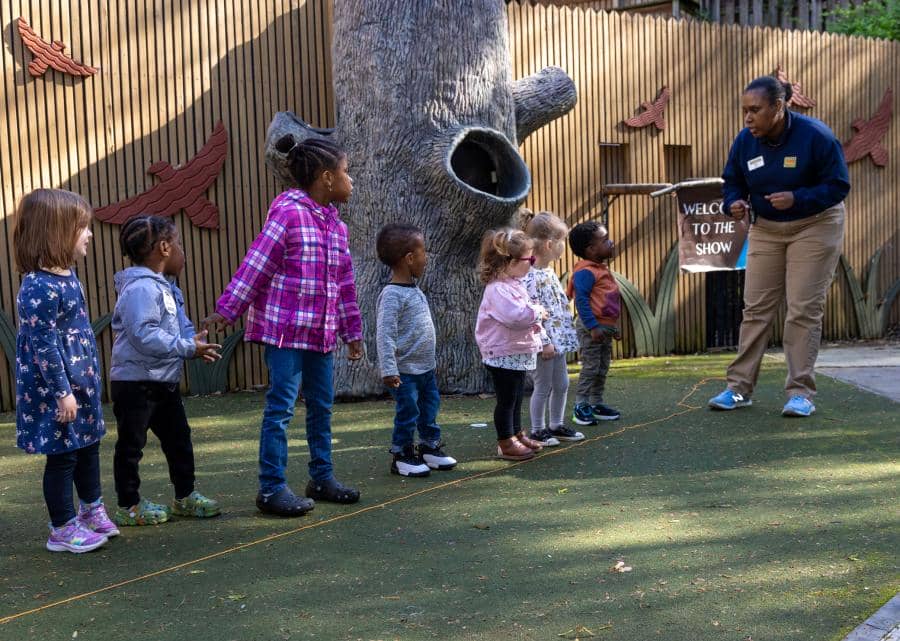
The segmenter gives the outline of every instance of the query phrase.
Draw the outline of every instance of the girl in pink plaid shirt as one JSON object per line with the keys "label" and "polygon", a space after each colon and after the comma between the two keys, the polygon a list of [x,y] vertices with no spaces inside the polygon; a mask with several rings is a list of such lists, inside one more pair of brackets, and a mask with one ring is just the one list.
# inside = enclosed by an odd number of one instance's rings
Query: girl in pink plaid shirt
{"label": "girl in pink plaid shirt", "polygon": [[[250,247],[240,267],[217,302],[216,311],[203,321],[203,326],[219,323],[232,324],[247,310],[245,341],[263,343],[270,382],[260,433],[258,509],[282,516],[299,516],[314,508],[314,499],[349,504],[359,500],[359,492],[336,481],[331,460],[331,410],[333,402],[333,353],[339,336],[348,346],[348,356],[352,361],[362,357],[362,330],[346,227],[333,203],[345,203],[353,192],[346,154],[331,140],[314,138],[297,143],[289,134],[278,141],[275,148],[286,154],[293,176],[300,188],[284,191],[271,204],[264,227]],[[310,456],[306,498],[294,495],[286,482],[287,430],[301,385],[306,407],[306,433]]]}

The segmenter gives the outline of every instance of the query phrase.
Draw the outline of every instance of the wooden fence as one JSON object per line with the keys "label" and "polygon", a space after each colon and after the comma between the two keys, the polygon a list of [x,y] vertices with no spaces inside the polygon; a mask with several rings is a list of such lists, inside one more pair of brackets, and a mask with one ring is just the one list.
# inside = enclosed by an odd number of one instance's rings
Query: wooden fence
{"label": "wooden fence", "polygon": [[[220,207],[221,230],[195,228],[183,214],[176,215],[190,263],[181,281],[194,320],[208,312],[258,230],[278,187],[262,162],[261,145],[272,113],[290,108],[315,125],[330,126],[334,119],[329,56],[331,5],[327,0],[197,0],[19,1],[0,4],[0,22],[4,29],[2,101],[5,121],[0,147],[0,191],[2,198],[0,309],[13,318],[18,280],[10,264],[14,206],[22,195],[39,186],[68,187],[99,207],[142,192],[156,182],[145,171],[156,160],[185,163],[201,148],[220,119],[228,131],[228,156],[207,197]],[[851,137],[850,121],[871,117],[888,86],[900,91],[900,44],[808,32],[791,32],[513,3],[508,7],[514,77],[522,77],[550,64],[564,67],[578,85],[579,101],[573,112],[533,135],[521,149],[535,180],[529,206],[559,212],[572,223],[600,213],[602,185],[612,182],[657,182],[720,174],[731,140],[740,127],[739,94],[746,81],[781,66],[819,103],[809,113],[826,121],[843,141]],[[900,188],[900,127],[893,125],[883,143],[891,156],[886,168],[875,168],[868,158],[852,165],[845,256],[859,275],[878,248],[885,248],[879,275],[883,284],[900,278],[897,205]],[[654,305],[664,259],[675,240],[673,202],[623,196],[609,208],[610,229],[622,253],[614,264]],[[113,308],[112,273],[125,266],[116,243],[119,226],[96,222],[91,253],[80,268],[94,319]],[[691,352],[706,349],[706,276],[678,275],[675,297],[676,351]],[[27,72],[31,54],[24,50],[14,22],[22,15],[45,40],[62,40],[73,58],[101,69],[96,75],[78,79],[52,70],[36,79]],[[848,338],[857,332],[847,285],[840,275],[831,291],[825,329],[827,338]],[[620,121],[635,114],[641,102],[653,99],[664,84],[672,91],[665,130],[626,128]],[[240,345],[230,366],[229,387],[243,389],[266,383],[259,349]],[[0,366],[0,409],[12,408],[13,390],[7,366]],[[627,332],[618,355],[634,354],[634,338]],[[110,331],[100,333],[103,357],[108,364]],[[567,256],[559,267],[566,272],[573,262]]]}

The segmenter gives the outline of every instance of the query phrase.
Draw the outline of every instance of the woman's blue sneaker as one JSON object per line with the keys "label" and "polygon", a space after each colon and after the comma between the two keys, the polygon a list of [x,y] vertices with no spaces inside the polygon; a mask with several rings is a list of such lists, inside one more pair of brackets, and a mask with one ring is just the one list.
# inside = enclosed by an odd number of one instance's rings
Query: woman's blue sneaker
{"label": "woman's blue sneaker", "polygon": [[732,410],[752,405],[751,399],[729,389],[727,389],[709,400],[708,404],[710,408],[721,410]]}
{"label": "woman's blue sneaker", "polygon": [[792,396],[784,406],[782,413],[783,416],[792,417],[808,417],[816,411],[814,404],[807,398],[800,396]]}

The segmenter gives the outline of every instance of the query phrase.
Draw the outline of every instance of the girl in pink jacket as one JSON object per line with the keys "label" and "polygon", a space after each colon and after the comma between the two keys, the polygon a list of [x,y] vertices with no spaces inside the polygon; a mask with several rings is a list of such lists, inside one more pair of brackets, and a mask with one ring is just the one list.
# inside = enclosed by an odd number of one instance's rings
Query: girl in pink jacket
{"label": "girl in pink jacket", "polygon": [[535,262],[533,243],[524,232],[510,229],[488,231],[482,241],[480,261],[480,278],[486,285],[476,324],[476,338],[484,363],[493,379],[496,395],[494,421],[498,439],[497,457],[509,460],[526,460],[542,449],[540,443],[526,436],[521,427],[521,409],[526,371],[535,370],[536,354],[542,350],[541,321],[547,316],[543,306],[532,302],[521,280]]}

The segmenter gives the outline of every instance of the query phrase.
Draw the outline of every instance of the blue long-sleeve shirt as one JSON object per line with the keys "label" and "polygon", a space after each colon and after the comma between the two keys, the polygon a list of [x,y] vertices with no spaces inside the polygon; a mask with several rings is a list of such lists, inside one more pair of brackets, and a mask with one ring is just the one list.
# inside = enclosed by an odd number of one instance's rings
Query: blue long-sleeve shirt
{"label": "blue long-sleeve shirt", "polygon": [[[849,175],[841,146],[831,130],[822,122],[814,118],[787,111],[785,130],[776,142],[754,138],[746,127],[739,133],[733,144],[722,175],[725,182],[723,189],[725,211],[734,202],[741,199],[749,201],[756,215],[776,221],[796,220],[817,214],[843,201],[850,190]],[[790,190],[794,196],[794,204],[788,210],[777,210],[765,199],[766,195]]]}

